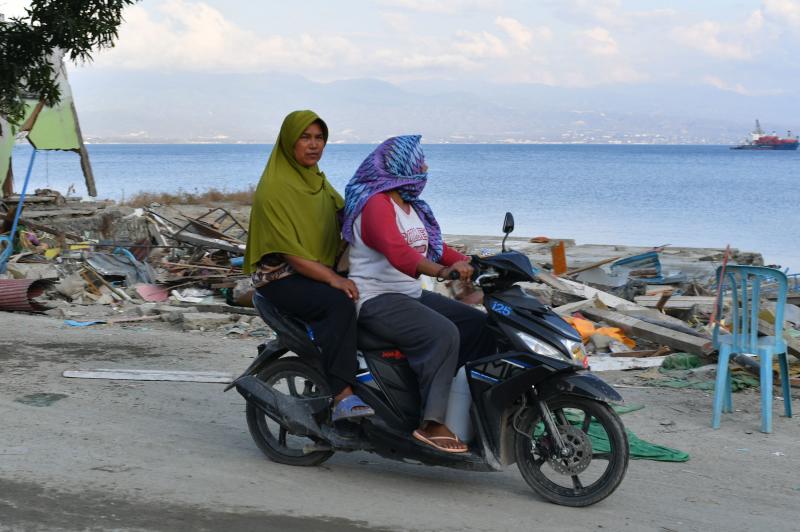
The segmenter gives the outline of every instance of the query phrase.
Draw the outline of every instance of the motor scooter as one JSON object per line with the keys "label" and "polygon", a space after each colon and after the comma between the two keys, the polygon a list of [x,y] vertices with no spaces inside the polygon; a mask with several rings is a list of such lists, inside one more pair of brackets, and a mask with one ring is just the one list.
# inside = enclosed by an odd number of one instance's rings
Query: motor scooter
{"label": "motor scooter", "polygon": [[629,448],[624,425],[609,404],[623,401],[618,392],[590,371],[580,334],[553,311],[516,284],[534,280],[534,269],[525,254],[505,249],[506,238],[513,229],[513,215],[506,213],[502,252],[491,256],[473,257],[474,283],[483,290],[489,326],[496,338],[500,352],[467,362],[457,376],[466,387],[466,404],[448,405],[448,427],[451,409],[465,412],[458,431],[469,446],[468,453],[445,453],[416,440],[411,432],[420,425],[421,407],[416,376],[400,350],[365,330],[358,330],[359,371],[353,389],[376,413],[358,422],[331,422],[332,395],[322,371],[321,356],[308,325],[294,317],[283,314],[258,293],[253,301],[264,321],[276,332],[276,339],[260,346],[257,358],[226,390],[234,386],[247,401],[246,416],[250,432],[258,448],[274,462],[300,466],[320,465],[338,451],[368,451],[396,460],[479,471],[500,471],[516,462],[523,479],[541,497],[557,504],[578,507],[594,504],[610,495],[621,483],[629,462]]}

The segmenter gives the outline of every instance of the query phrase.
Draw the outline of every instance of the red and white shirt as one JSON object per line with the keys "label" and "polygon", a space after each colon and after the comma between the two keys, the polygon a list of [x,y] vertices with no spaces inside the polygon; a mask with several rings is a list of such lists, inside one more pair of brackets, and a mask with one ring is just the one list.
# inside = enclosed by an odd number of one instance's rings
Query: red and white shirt
{"label": "red and white shirt", "polygon": [[[422,293],[417,266],[426,256],[429,243],[427,231],[415,210],[409,204],[407,212],[386,193],[379,193],[370,198],[355,221],[353,227],[354,241],[349,250],[350,271],[348,276],[356,285],[359,291],[358,310],[365,301],[385,293],[402,293],[414,298],[420,297]],[[445,245],[439,264],[449,266],[458,261],[469,259]]]}

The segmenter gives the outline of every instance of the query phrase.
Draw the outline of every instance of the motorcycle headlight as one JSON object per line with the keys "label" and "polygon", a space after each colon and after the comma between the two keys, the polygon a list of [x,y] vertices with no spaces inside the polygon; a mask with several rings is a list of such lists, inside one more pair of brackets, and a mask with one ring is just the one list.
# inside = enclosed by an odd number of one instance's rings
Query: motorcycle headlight
{"label": "motorcycle headlight", "polygon": [[516,334],[532,352],[549,357],[563,360],[567,357],[559,350],[553,346],[526,333],[517,331]]}
{"label": "motorcycle headlight", "polygon": [[576,365],[584,368],[588,368],[588,359],[583,343],[569,340],[562,340],[562,343],[571,354],[573,361]]}

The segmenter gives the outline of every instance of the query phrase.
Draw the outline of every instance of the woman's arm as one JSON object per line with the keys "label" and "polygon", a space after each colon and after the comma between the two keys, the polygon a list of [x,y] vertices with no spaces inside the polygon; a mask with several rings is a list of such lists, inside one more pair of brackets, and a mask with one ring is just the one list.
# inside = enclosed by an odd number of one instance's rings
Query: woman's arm
{"label": "woman's arm", "polygon": [[314,280],[327,284],[336,289],[344,291],[347,296],[354,300],[358,299],[358,291],[356,285],[350,280],[339,275],[330,268],[318,262],[296,256],[288,255],[284,255],[285,259],[297,273]]}
{"label": "woman's arm", "polygon": [[415,277],[422,274],[434,277],[439,276],[445,277],[453,270],[458,271],[462,279],[467,280],[472,273],[472,269],[468,262],[459,259],[463,257],[459,254],[450,250],[448,258],[457,260],[450,263],[434,263],[409,246],[397,228],[394,208],[391,199],[387,196],[376,195],[367,202],[362,211],[361,217],[361,233],[362,239],[366,245],[383,254],[392,266],[411,277]]}
{"label": "woman's arm", "polygon": [[468,281],[473,272],[473,267],[466,261],[458,261],[448,266],[441,265],[425,258],[417,264],[417,273],[447,279],[451,271],[457,271],[461,280]]}

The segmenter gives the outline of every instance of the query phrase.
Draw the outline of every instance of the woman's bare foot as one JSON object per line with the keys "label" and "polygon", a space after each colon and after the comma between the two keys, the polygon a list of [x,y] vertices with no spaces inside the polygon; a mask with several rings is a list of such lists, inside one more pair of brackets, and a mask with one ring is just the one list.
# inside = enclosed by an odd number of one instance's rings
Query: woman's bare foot
{"label": "woman's bare foot", "polygon": [[468,447],[465,443],[461,442],[458,438],[446,425],[431,421],[425,421],[414,433],[415,438],[444,452],[457,453],[468,452]]}

